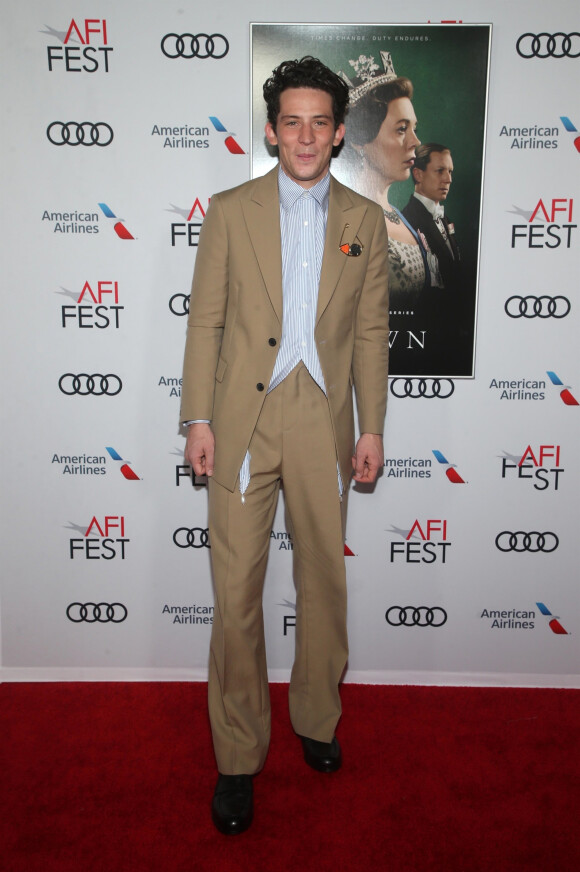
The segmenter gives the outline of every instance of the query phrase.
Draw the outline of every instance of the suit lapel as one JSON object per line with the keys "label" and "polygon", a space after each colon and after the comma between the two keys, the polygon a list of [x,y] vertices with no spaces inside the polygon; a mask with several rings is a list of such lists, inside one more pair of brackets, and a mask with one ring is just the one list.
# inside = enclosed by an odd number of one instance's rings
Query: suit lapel
{"label": "suit lapel", "polygon": [[425,226],[425,234],[432,251],[436,255],[439,260],[452,260],[452,255],[448,248],[444,239],[432,216],[429,216],[429,221]]}
{"label": "suit lapel", "polygon": [[278,166],[256,181],[249,198],[242,200],[241,206],[251,242],[270,300],[280,322],[282,322],[282,269],[279,202],[278,191]]}
{"label": "suit lapel", "polygon": [[444,215],[443,221],[446,229],[453,254],[453,259],[457,262],[459,259],[459,251],[456,239],[454,233],[450,233],[450,223],[447,217]]}
{"label": "suit lapel", "polygon": [[[282,269],[278,180],[278,166],[257,181],[248,197],[242,200],[241,206],[254,253],[273,307],[278,318],[282,323]],[[340,241],[352,243],[357,235],[366,212],[366,207],[354,205],[347,189],[331,176],[331,182],[325,244],[317,306],[317,322],[326,308],[337,286],[348,257],[339,250]],[[370,240],[360,240],[364,244],[370,244]]]}
{"label": "suit lapel", "polygon": [[[347,188],[338,183],[331,175],[331,181],[325,243],[318,298],[316,322],[317,322],[328,305],[337,286],[348,257],[339,249],[340,243],[353,243],[366,212],[366,207],[354,205]],[[362,244],[370,244],[370,240],[361,240]]]}
{"label": "suit lapel", "polygon": [[416,198],[412,198],[412,202],[415,207],[417,215],[417,224],[422,230],[433,254],[435,254],[439,261],[452,262],[453,256],[446,244],[445,240],[429,210]]}

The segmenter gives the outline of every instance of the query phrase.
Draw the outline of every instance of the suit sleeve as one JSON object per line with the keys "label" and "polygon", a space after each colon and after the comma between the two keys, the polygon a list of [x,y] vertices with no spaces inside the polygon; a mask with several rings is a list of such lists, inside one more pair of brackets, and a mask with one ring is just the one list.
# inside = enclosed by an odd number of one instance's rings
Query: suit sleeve
{"label": "suit sleeve", "polygon": [[375,228],[371,243],[367,269],[356,316],[353,358],[353,376],[356,395],[360,433],[383,434],[388,388],[389,321],[388,286],[388,237],[382,210],[377,208]]}
{"label": "suit sleeve", "polygon": [[180,421],[212,419],[216,372],[218,368],[221,345],[226,314],[229,285],[228,250],[228,227],[218,194],[212,200],[204,220],[199,241],[191,293],[183,373]]}

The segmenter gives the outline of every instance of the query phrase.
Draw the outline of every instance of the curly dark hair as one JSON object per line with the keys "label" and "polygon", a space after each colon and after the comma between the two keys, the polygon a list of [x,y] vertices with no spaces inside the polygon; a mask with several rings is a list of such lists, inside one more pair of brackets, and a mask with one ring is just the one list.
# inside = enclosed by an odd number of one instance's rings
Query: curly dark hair
{"label": "curly dark hair", "polygon": [[263,93],[267,106],[267,118],[275,131],[280,107],[280,93],[289,88],[310,88],[324,91],[332,96],[332,100],[335,129],[344,122],[349,98],[349,89],[346,83],[342,79],[319,60],[311,56],[306,56],[299,60],[290,60],[282,62],[272,73],[263,86]]}

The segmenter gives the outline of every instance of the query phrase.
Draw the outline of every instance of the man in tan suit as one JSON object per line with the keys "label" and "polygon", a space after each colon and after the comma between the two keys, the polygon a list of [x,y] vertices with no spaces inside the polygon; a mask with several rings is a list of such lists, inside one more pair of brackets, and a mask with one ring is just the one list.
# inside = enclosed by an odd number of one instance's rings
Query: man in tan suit
{"label": "man in tan suit", "polygon": [[[263,767],[270,738],[270,714],[262,612],[262,591],[272,526],[281,481],[294,544],[294,571],[297,594],[296,650],[289,695],[291,721],[308,764],[322,773],[339,769],[342,755],[334,732],[341,713],[338,685],[347,660],[344,524],[349,480],[372,484],[383,464],[382,434],[386,407],[388,342],[387,237],[382,209],[340,184],[328,174],[332,151],[343,140],[348,88],[340,78],[313,57],[281,64],[263,87],[268,109],[267,140],[279,150],[279,166],[267,175],[212,197],[200,237],[191,297],[182,391],[181,420],[189,424],[186,455],[196,474],[209,476],[209,524],[215,599],[209,670],[209,710],[219,776],[212,804],[213,823],[226,835],[241,832],[251,824],[253,809],[253,776]],[[360,436],[355,448],[352,391],[356,391]]]}

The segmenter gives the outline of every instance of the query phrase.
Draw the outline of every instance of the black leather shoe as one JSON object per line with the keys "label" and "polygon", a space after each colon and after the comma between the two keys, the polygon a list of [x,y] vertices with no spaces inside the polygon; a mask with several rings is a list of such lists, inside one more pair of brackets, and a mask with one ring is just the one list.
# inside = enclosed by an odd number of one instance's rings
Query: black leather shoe
{"label": "black leather shoe", "polygon": [[340,746],[335,735],[330,743],[326,743],[300,736],[303,748],[304,758],[307,764],[314,769],[321,772],[334,772],[341,768],[342,762],[342,756]]}
{"label": "black leather shoe", "polygon": [[243,832],[249,828],[253,818],[253,784],[251,775],[219,775],[212,803],[212,818],[215,825],[220,832],[227,835],[234,835]]}

